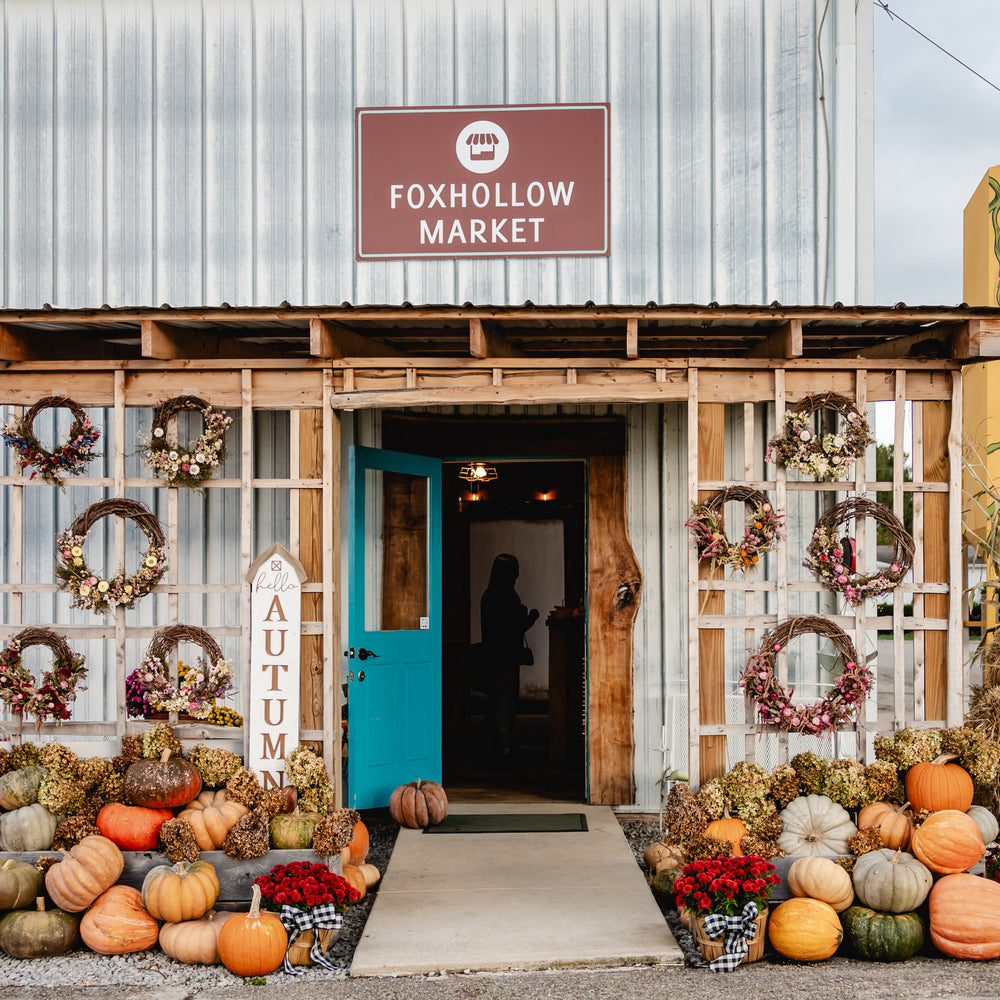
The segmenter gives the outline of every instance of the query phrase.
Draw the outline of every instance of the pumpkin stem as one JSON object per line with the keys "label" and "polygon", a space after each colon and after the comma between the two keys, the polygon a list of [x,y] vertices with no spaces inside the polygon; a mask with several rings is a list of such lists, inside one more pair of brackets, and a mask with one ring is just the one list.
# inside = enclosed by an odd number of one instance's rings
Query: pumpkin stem
{"label": "pumpkin stem", "polygon": [[169,759],[172,753],[172,749],[168,748],[162,751],[160,759],[161,763],[166,763]]}
{"label": "pumpkin stem", "polygon": [[10,859],[6,860],[1,868],[0,866],[0,870],[6,870],[12,866],[15,862],[15,859]]}
{"label": "pumpkin stem", "polygon": [[942,764],[959,759],[959,754],[947,753],[941,755],[934,759],[931,763],[937,765]]}
{"label": "pumpkin stem", "polygon": [[36,912],[45,912],[45,898],[41,896],[36,897]]}
{"label": "pumpkin stem", "polygon": [[252,919],[258,919],[260,915],[261,889],[255,882],[252,887],[252,898],[248,916]]}

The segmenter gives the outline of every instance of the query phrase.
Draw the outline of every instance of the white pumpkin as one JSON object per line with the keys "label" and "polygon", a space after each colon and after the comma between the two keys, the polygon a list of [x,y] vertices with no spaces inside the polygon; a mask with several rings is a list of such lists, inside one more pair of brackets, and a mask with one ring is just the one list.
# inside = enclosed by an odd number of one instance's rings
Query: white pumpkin
{"label": "white pumpkin", "polygon": [[10,852],[30,852],[47,850],[51,847],[55,831],[60,821],[37,802],[3,814],[0,818],[0,850]]}
{"label": "white pumpkin", "polygon": [[812,794],[793,799],[780,814],[783,830],[777,841],[779,847],[788,855],[849,855],[848,839],[859,831],[846,810],[827,796]]}
{"label": "white pumpkin", "polygon": [[967,815],[973,819],[979,829],[984,845],[990,845],[1000,834],[1000,824],[994,814],[984,806],[972,805],[967,811]]}

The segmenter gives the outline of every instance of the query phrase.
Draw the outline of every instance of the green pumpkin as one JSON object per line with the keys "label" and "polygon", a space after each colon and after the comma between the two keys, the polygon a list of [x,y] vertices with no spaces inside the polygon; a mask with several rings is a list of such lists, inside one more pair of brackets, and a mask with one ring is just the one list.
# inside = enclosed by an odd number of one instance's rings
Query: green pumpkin
{"label": "green pumpkin", "polygon": [[39,765],[29,765],[22,768],[8,772],[0,776],[0,810],[11,811],[37,802],[38,792],[41,781],[47,774],[47,770]]}
{"label": "green pumpkin", "polygon": [[0,910],[10,910],[21,909],[32,904],[42,891],[43,874],[32,865],[16,859],[8,859],[0,868]]}
{"label": "green pumpkin", "polygon": [[78,935],[78,918],[60,909],[46,910],[44,898],[40,897],[36,901],[36,909],[14,911],[0,919],[0,949],[12,958],[24,959],[56,956],[65,953],[76,940]]}
{"label": "green pumpkin", "polygon": [[323,818],[320,814],[311,812],[278,813],[270,820],[270,834],[271,846],[276,849],[289,850],[302,850],[311,848],[315,826]]}
{"label": "green pumpkin", "polygon": [[33,804],[0,815],[0,850],[12,852],[23,852],[44,851],[51,847],[54,836],[59,820],[38,803]]}
{"label": "green pumpkin", "polygon": [[895,914],[878,912],[866,907],[852,906],[840,915],[848,941],[862,959],[887,962],[907,960],[919,951],[924,941],[923,925],[919,916],[912,912]]}

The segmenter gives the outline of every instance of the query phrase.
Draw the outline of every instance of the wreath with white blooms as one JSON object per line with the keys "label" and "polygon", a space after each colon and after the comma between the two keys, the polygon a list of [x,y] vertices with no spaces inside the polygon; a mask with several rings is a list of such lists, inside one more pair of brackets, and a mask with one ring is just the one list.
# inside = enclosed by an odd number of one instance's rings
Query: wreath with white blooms
{"label": "wreath with white blooms", "polygon": [[[140,437],[139,453],[150,471],[169,486],[182,486],[196,489],[220,467],[225,457],[225,433],[234,420],[225,410],[216,410],[208,403],[196,396],[178,396],[159,404],[154,414],[150,438]],[[204,420],[204,434],[184,446],[167,436],[167,424],[172,417],[184,410],[201,412]]]}

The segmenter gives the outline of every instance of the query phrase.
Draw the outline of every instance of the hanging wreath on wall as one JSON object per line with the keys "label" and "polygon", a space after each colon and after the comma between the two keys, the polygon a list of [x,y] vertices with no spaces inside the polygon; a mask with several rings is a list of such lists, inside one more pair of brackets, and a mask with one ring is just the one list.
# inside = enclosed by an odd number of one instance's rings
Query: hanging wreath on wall
{"label": "hanging wreath on wall", "polygon": [[[783,621],[765,634],[758,649],[747,661],[740,683],[746,694],[755,704],[757,721],[762,725],[774,727],[783,731],[807,734],[833,733],[838,727],[851,723],[873,683],[872,672],[858,654],[847,634],[834,623],[820,616],[800,616]],[[794,688],[786,692],[777,679],[777,657],[791,639],[805,634],[814,634],[830,639],[838,652],[843,668],[829,692],[823,699],[810,705],[793,702]]]}
{"label": "hanging wreath on wall", "polygon": [[[12,638],[0,654],[0,701],[10,712],[19,716],[18,735],[26,715],[35,717],[36,731],[40,734],[43,722],[48,719],[65,720],[71,717],[70,705],[75,699],[77,689],[86,674],[85,658],[71,650],[64,638],[45,628],[36,626],[24,629]],[[21,660],[23,649],[35,645],[46,645],[53,653],[52,668],[37,681]]]}
{"label": "hanging wreath on wall", "polygon": [[[66,475],[81,475],[90,461],[100,455],[94,449],[100,433],[80,406],[70,398],[62,396],[51,396],[40,399],[20,417],[3,426],[0,432],[6,444],[18,454],[21,469],[36,467],[29,477],[41,476],[46,482],[63,488],[62,478]],[[35,419],[44,409],[65,408],[73,413],[73,421],[63,444],[51,451],[44,448],[35,434],[33,426]]]}
{"label": "hanging wreath on wall", "polygon": [[[902,523],[886,505],[863,498],[848,498],[825,512],[815,524],[804,564],[818,580],[830,589],[843,595],[851,605],[858,606],[868,598],[881,596],[894,590],[904,578],[912,566],[915,547],[913,539]],[[871,574],[861,574],[854,571],[845,552],[843,532],[841,526],[850,520],[869,517],[886,528],[893,540],[893,550],[890,565]]]}
{"label": "hanging wreath on wall", "polygon": [[[155,633],[140,664],[126,679],[126,696],[127,712],[130,717],[140,717],[156,711],[185,713],[199,719],[208,718],[214,706],[214,699],[224,697],[233,687],[232,666],[224,657],[215,639],[204,629],[186,625],[174,625],[162,628]],[[170,650],[181,642],[195,643],[203,648],[206,657],[200,657],[196,666],[190,666],[176,684],[171,683],[167,661]]]}
{"label": "hanging wreath on wall", "polygon": [[[152,430],[149,439],[140,437],[139,453],[153,475],[170,486],[182,486],[196,489],[220,467],[225,457],[225,433],[235,419],[223,410],[216,410],[201,398],[193,396],[178,396],[159,404],[154,413]],[[199,411],[204,418],[204,433],[184,447],[178,441],[167,438],[167,425],[170,419],[181,411]]]}
{"label": "hanging wreath on wall", "polygon": [[[849,475],[851,464],[863,457],[867,445],[875,441],[866,420],[857,409],[853,401],[843,395],[828,393],[807,396],[786,413],[783,431],[769,440],[766,459],[786,468],[795,468],[817,479],[843,479]],[[837,430],[820,435],[814,427],[813,416],[824,410],[831,410],[840,415]]]}
{"label": "hanging wreath on wall", "polygon": [[[693,504],[692,515],[684,524],[692,531],[700,560],[709,560],[713,570],[721,566],[732,566],[735,571],[747,572],[756,568],[762,555],[775,550],[782,531],[784,516],[776,513],[764,492],[745,486],[734,486],[717,491],[703,504]],[[722,516],[725,504],[731,501],[744,503],[747,508],[743,538],[731,543],[726,534]]]}
{"label": "hanging wreath on wall", "polygon": [[[120,606],[129,607],[152,590],[166,570],[164,533],[155,515],[139,502],[123,498],[112,498],[92,504],[73,522],[69,529],[56,536],[57,560],[55,571],[62,588],[72,595],[71,606],[104,614]],[[130,576],[100,576],[91,570],[84,559],[83,548],[90,531],[98,521],[110,515],[131,519],[147,537],[149,544],[138,570]]]}

